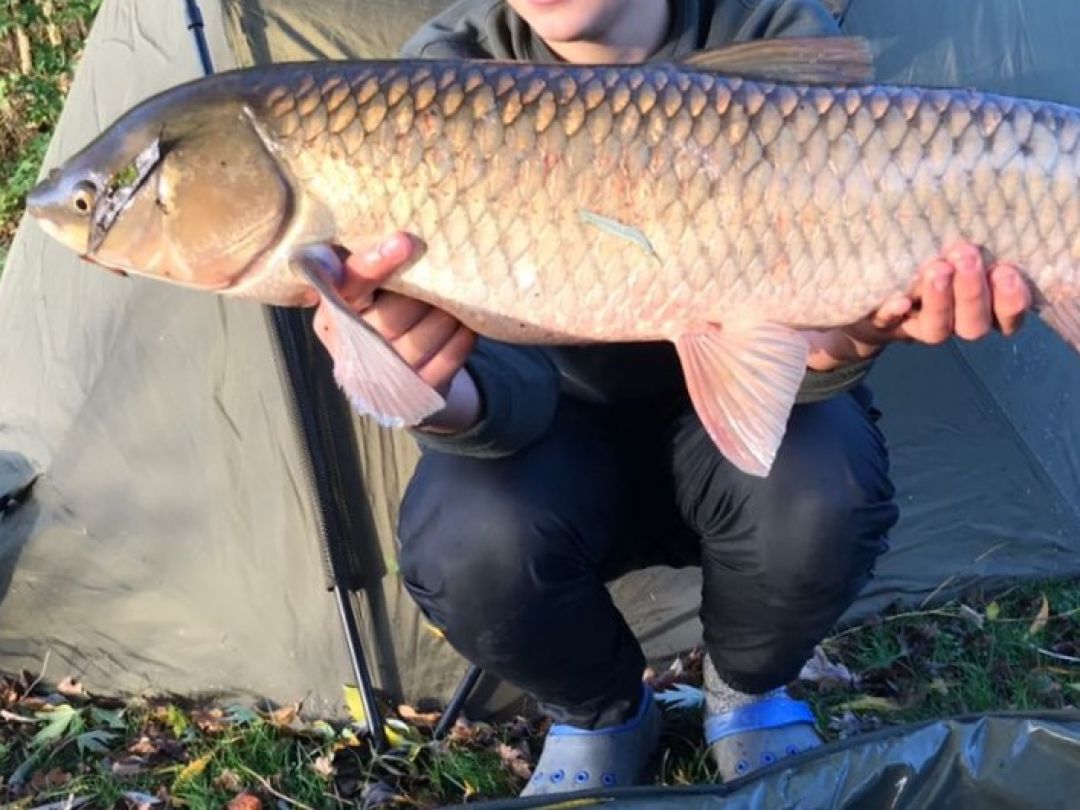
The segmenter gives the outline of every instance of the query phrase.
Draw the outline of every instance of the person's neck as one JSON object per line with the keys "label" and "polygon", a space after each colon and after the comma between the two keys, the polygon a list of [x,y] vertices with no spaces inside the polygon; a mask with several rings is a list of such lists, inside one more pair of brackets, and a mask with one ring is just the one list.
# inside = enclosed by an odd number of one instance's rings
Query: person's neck
{"label": "person's neck", "polygon": [[562,42],[547,42],[548,47],[563,60],[572,63],[587,64],[638,63],[646,61],[665,41],[671,24],[670,3],[665,0],[627,0],[617,20],[599,38]]}

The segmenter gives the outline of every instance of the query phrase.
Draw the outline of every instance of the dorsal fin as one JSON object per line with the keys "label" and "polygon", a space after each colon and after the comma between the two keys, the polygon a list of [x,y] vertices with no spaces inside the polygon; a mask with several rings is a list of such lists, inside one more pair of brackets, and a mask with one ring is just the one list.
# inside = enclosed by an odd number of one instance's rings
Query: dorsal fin
{"label": "dorsal fin", "polygon": [[873,59],[868,41],[860,37],[823,37],[819,38],[775,38],[736,44],[694,53],[681,62],[697,69],[761,80],[814,84],[858,84],[872,82],[874,75]]}

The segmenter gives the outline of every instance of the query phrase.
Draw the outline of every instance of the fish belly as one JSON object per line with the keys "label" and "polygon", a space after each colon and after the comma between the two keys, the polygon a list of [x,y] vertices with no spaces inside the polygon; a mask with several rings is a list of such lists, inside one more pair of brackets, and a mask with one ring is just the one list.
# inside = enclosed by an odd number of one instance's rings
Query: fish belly
{"label": "fish belly", "polygon": [[821,327],[852,322],[878,306],[890,293],[910,291],[919,267],[961,238],[985,246],[991,255],[1023,266],[1042,292],[1076,290],[1072,270],[1080,265],[1080,113],[1060,105],[955,91],[896,88],[801,86],[748,81],[669,66],[619,68],[406,62],[357,68],[347,74],[328,66],[303,68],[264,87],[258,112],[303,191],[333,213],[342,244],[362,244],[401,228],[424,240],[425,256],[387,286],[440,305],[490,337],[529,342],[574,342],[673,338],[710,322],[726,327],[764,322]]}

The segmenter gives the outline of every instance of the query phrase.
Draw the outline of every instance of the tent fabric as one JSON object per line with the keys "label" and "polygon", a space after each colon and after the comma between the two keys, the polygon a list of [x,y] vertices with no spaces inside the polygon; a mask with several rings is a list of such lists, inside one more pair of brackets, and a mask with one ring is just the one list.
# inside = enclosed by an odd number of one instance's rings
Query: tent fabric
{"label": "tent fabric", "polygon": [[[784,808],[789,810],[887,808],[898,810],[947,807],[951,810],[1012,810],[1073,807],[1080,784],[1080,715],[1074,713],[1019,714],[1009,713],[967,717],[892,728],[816,749],[796,758],[782,760],[743,779],[725,785],[628,789],[580,794],[601,800],[603,808],[666,810],[747,810]],[[478,803],[485,810],[557,807],[557,799],[539,797]]]}
{"label": "tent fabric", "polygon": [[[319,514],[262,308],[140,280],[122,280],[81,264],[28,223],[20,229],[0,286],[0,497],[37,478],[29,501],[0,515],[0,668],[36,667],[50,650],[50,674],[79,674],[90,691],[160,690],[306,700],[311,711],[335,711],[349,673],[332,600],[325,592],[319,549]],[[843,621],[858,621],[894,602],[913,606],[954,596],[965,586],[1080,573],[1080,470],[1076,459],[1080,364],[1058,338],[1035,321],[1020,338],[934,348],[893,347],[871,376],[890,445],[902,515],[876,579]],[[850,0],[843,9],[843,26],[872,40],[882,81],[969,85],[1080,104],[1073,31],[1080,30],[1080,6],[1068,0],[976,0],[946,7],[931,0]],[[378,545],[360,601],[377,683],[395,699],[447,698],[467,664],[429,631],[399,582],[393,550],[397,508],[418,452],[409,438],[356,418],[352,430],[364,489],[339,493],[339,500],[362,501],[366,517],[354,540]],[[298,59],[392,56],[418,23],[446,5],[445,0],[201,0],[217,69]],[[104,0],[45,165],[69,155],[136,101],[163,87],[200,75],[181,1]],[[697,571],[654,569],[626,576],[611,587],[654,663],[700,643]],[[504,706],[514,691],[491,686],[469,711]],[[324,374],[318,395],[334,395]]]}

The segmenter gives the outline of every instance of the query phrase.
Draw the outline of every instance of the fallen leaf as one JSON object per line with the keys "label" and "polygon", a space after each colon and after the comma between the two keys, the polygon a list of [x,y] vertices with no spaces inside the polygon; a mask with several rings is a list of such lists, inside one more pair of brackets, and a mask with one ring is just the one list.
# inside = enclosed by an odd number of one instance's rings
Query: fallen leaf
{"label": "fallen leaf", "polygon": [[345,685],[343,688],[345,703],[350,715],[355,723],[366,727],[368,722],[364,705],[359,689],[351,685]]}
{"label": "fallen leaf", "polygon": [[90,709],[91,717],[98,722],[103,723],[113,729],[120,730],[126,730],[126,724],[121,715],[121,711],[103,709],[95,706]]}
{"label": "fallen leaf", "polygon": [[129,746],[127,750],[131,753],[142,756],[149,756],[158,753],[159,748],[149,737],[144,735],[137,741]]}
{"label": "fallen leaf", "polygon": [[234,771],[230,769],[224,769],[212,782],[212,786],[217,790],[229,793],[237,793],[243,790],[244,786],[243,779]]}
{"label": "fallen leaf", "polygon": [[422,741],[417,730],[409,726],[405,723],[395,718],[388,718],[384,726],[384,732],[391,747],[395,749],[399,748],[407,750],[412,756],[419,751]]}
{"label": "fallen leaf", "polygon": [[224,713],[220,708],[207,709],[195,709],[190,712],[190,721],[195,724],[199,730],[206,734],[217,734],[225,731],[227,724],[224,718]]}
{"label": "fallen leaf", "polygon": [[968,621],[979,628],[984,627],[984,617],[983,615],[966,604],[961,604],[959,609],[961,617]]}
{"label": "fallen leaf", "polygon": [[512,747],[504,743],[500,743],[496,749],[502,762],[513,774],[523,780],[528,781],[532,775],[532,766],[526,753],[518,747]]}
{"label": "fallen leaf", "polygon": [[172,732],[174,737],[179,738],[185,733],[189,726],[189,721],[183,710],[173,704],[169,704],[163,711],[161,716],[163,720]]}
{"label": "fallen leaf", "polygon": [[117,735],[108,731],[99,729],[82,733],[75,738],[76,744],[80,752],[84,753],[88,751],[99,754],[108,752],[110,742],[115,739]]}
{"label": "fallen leaf", "polygon": [[992,621],[996,621],[1000,614],[1000,607],[996,601],[992,601],[987,606],[985,612],[986,618]]}
{"label": "fallen leaf", "polygon": [[58,684],[57,688],[60,693],[66,697],[71,698],[86,698],[88,696],[81,683],[76,679],[70,676],[65,678]]}
{"label": "fallen leaf", "polygon": [[1048,621],[1050,609],[1049,603],[1045,593],[1042,597],[1042,603],[1039,612],[1029,628],[1028,633],[1029,636],[1036,635],[1044,629]]}
{"label": "fallen leaf", "polygon": [[298,719],[301,709],[301,703],[295,703],[291,705],[277,709],[270,714],[269,719],[270,724],[276,727],[283,728],[288,728]]}
{"label": "fallen leaf", "polygon": [[332,757],[326,755],[317,757],[313,765],[313,768],[316,774],[326,779],[332,778],[337,772],[334,766]]}
{"label": "fallen leaf", "polygon": [[163,800],[150,794],[134,791],[127,791],[122,794],[124,798],[131,802],[136,806],[137,810],[148,810],[156,805],[161,804]]}
{"label": "fallen leaf", "polygon": [[432,728],[436,726],[441,716],[441,712],[426,712],[422,713],[407,704],[402,704],[397,707],[398,715],[405,721],[415,726],[426,728]]}
{"label": "fallen leaf", "polygon": [[183,782],[191,779],[197,776],[203,772],[213,757],[213,754],[205,754],[187,765],[181,770],[177,777],[177,782]]}
{"label": "fallen leaf", "polygon": [[81,718],[79,713],[68,704],[52,707],[50,711],[39,712],[36,716],[40,720],[46,720],[47,724],[30,740],[30,748],[36,748],[46,743],[60,738],[70,731],[77,732],[81,727]]}
{"label": "fallen leaf", "polygon": [[262,806],[261,799],[250,793],[245,792],[237,795],[227,805],[228,810],[261,810]]}
{"label": "fallen leaf", "polygon": [[230,725],[249,725],[257,723],[260,719],[259,715],[254,711],[246,706],[238,705],[229,706],[224,718]]}
{"label": "fallen leaf", "polygon": [[800,680],[816,684],[821,688],[827,688],[839,686],[848,687],[855,685],[855,677],[845,665],[831,661],[820,645],[815,648],[813,657],[805,663],[799,675]]}
{"label": "fallen leaf", "polygon": [[902,708],[894,699],[875,696],[864,695],[851,701],[841,704],[837,708],[842,710],[892,712],[900,711]]}
{"label": "fallen leaf", "polygon": [[71,775],[58,768],[57,766],[48,771],[39,770],[31,777],[30,784],[31,788],[38,792],[55,789],[63,786],[71,780]]}
{"label": "fallen leaf", "polygon": [[113,762],[110,769],[112,775],[120,778],[138,775],[146,770],[146,762],[138,757],[128,757]]}

